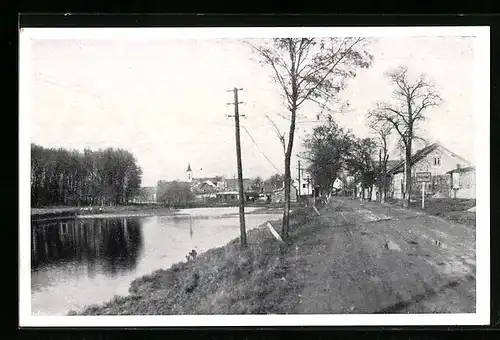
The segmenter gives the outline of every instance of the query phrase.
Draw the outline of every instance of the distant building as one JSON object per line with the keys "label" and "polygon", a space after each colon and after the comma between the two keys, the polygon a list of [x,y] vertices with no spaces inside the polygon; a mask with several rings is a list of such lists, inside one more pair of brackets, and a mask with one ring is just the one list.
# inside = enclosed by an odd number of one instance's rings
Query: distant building
{"label": "distant building", "polygon": [[[284,187],[282,188],[273,190],[270,194],[271,194],[271,202],[275,203],[279,203],[284,202],[285,198],[285,189]],[[297,202],[298,194],[298,190],[294,185],[290,185],[290,201],[293,202]]]}
{"label": "distant building", "polygon": [[188,182],[192,182],[193,180],[193,176],[192,178],[193,172],[191,168],[189,163],[188,162],[188,166],[186,171],[187,179]]}
{"label": "distant building", "polygon": [[454,198],[476,199],[476,171],[474,167],[466,167],[464,168],[458,167],[455,169],[451,170],[446,173],[450,175],[451,188],[450,189],[450,196]]}
{"label": "distant building", "polygon": [[[416,183],[415,177],[417,172],[431,172],[432,181],[426,184],[426,192],[430,195],[438,193],[446,197],[450,197],[451,177],[448,172],[458,167],[465,168],[472,166],[469,161],[454,153],[439,143],[434,143],[416,152],[411,158],[410,162],[411,166],[412,188],[416,193],[420,191],[421,186]],[[390,184],[389,197],[402,198],[405,191],[405,161],[401,160],[396,165],[389,169],[388,173],[391,179]]]}
{"label": "distant building", "polygon": [[239,192],[235,191],[223,191],[225,192],[220,192],[216,193],[216,198],[217,202],[222,203],[235,203],[239,202]]}
{"label": "distant building", "polygon": [[301,176],[300,181],[299,180],[295,180],[293,184],[297,189],[298,192],[300,192],[300,196],[303,197],[308,197],[312,196],[313,192],[313,187],[311,179],[308,177]]}
{"label": "distant building", "polygon": [[[236,178],[234,179],[224,179],[225,186],[224,189],[227,190],[239,190],[239,186],[238,179]],[[253,183],[252,179],[245,179],[244,177],[243,181],[243,185],[244,191],[251,191]]]}
{"label": "distant building", "polygon": [[[192,168],[188,162],[186,173],[187,182],[192,183],[193,192],[201,190],[207,190],[212,191],[212,189],[216,191],[239,191],[238,178],[232,179],[225,179],[221,176],[207,177],[195,177]],[[251,190],[253,182],[251,179],[243,179],[244,186],[244,190]]]}
{"label": "distant building", "polygon": [[[393,187],[391,185],[392,178],[389,172],[389,170],[393,168],[401,162],[401,160],[388,160],[386,165],[387,175],[386,182],[389,187]],[[378,182],[373,185],[372,191],[372,195],[371,199],[375,201],[376,200],[378,199],[379,193],[379,184]],[[373,160],[376,165],[376,170],[378,176],[380,170],[378,160]],[[390,197],[390,190],[389,189],[387,193]]]}

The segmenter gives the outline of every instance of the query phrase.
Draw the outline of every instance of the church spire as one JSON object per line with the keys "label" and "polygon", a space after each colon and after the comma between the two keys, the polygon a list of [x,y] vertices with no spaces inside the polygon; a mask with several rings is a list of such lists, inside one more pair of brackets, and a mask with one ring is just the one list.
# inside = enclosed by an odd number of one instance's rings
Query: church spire
{"label": "church spire", "polygon": [[192,170],[189,163],[188,162],[188,166],[186,172],[187,176],[187,180],[188,182],[192,182],[193,179],[192,174]]}

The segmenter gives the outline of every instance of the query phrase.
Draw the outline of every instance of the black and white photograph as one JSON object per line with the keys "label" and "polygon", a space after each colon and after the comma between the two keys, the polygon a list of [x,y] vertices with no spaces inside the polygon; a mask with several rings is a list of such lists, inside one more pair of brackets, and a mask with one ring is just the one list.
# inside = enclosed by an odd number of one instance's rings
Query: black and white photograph
{"label": "black and white photograph", "polygon": [[87,28],[24,28],[20,30],[19,192],[20,326],[258,326],[479,325],[489,323],[489,28],[463,27],[365,27]]}

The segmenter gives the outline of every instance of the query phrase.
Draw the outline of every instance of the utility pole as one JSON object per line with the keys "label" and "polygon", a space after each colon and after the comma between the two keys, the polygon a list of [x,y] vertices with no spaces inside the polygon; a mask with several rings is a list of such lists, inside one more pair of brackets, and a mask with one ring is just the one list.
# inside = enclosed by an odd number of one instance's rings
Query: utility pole
{"label": "utility pole", "polygon": [[[240,116],[239,111],[239,106],[242,102],[238,102],[238,91],[244,89],[239,89],[235,87],[233,90],[228,90],[228,92],[233,92],[234,96],[234,103],[227,103],[230,105],[234,105],[234,115],[228,115],[228,117],[235,117],[235,125],[236,147],[237,163],[238,173],[239,195],[239,206],[240,228],[240,239],[242,247],[246,247],[247,243],[245,222],[244,211],[244,201],[245,199],[244,194],[243,181],[242,166],[241,157],[240,134],[240,127],[239,120]],[[243,114],[242,117],[246,117]]]}
{"label": "utility pole", "polygon": [[311,204],[312,199],[311,195],[312,191],[311,192],[310,184],[311,180],[309,176],[307,178],[307,200],[308,204]]}
{"label": "utility pole", "polygon": [[299,199],[300,201],[301,191],[301,173],[300,160],[298,160],[298,191]]}
{"label": "utility pole", "polygon": [[378,202],[382,202],[382,193],[384,189],[383,186],[383,178],[382,159],[382,149],[379,149],[379,189]]}

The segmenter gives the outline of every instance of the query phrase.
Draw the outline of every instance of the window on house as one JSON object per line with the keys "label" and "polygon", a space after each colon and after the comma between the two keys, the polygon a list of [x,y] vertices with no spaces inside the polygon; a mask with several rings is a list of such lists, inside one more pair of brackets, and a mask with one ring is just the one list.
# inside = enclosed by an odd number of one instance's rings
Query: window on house
{"label": "window on house", "polygon": [[303,184],[303,188],[306,188],[307,186],[307,184]]}
{"label": "window on house", "polygon": [[434,159],[434,163],[435,167],[436,165],[440,165],[440,158],[439,157],[435,157]]}

